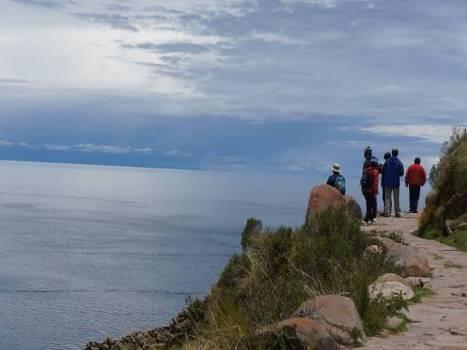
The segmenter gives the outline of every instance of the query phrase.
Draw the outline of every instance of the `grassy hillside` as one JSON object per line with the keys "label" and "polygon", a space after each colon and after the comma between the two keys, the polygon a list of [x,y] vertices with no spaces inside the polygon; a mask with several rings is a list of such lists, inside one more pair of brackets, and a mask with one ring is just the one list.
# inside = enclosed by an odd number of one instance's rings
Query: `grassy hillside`
{"label": "grassy hillside", "polygon": [[467,129],[460,128],[455,130],[448,143],[444,145],[441,158],[439,164],[433,167],[430,175],[430,179],[433,189],[427,198],[426,207],[421,218],[420,233],[423,237],[438,239],[443,242],[467,251],[467,225],[463,225],[467,222]]}
{"label": "grassy hillside", "polygon": [[359,222],[354,220],[342,211],[331,209],[320,214],[313,220],[311,225],[294,230],[285,226],[273,232],[261,232],[261,221],[254,219],[249,219],[242,235],[242,253],[233,256],[207,298],[203,301],[197,300],[191,301],[187,309],[195,323],[194,331],[181,343],[179,348],[188,349],[294,349],[294,340],[284,335],[258,335],[257,330],[289,317],[302,302],[315,295],[326,294],[348,294],[354,301],[363,320],[365,332],[369,335],[375,335],[385,327],[387,315],[395,314],[402,305],[401,299],[395,298],[390,301],[378,299],[370,300],[368,293],[368,285],[381,275],[388,272],[395,272],[395,267],[385,254],[366,254],[365,249],[375,242],[360,230]]}

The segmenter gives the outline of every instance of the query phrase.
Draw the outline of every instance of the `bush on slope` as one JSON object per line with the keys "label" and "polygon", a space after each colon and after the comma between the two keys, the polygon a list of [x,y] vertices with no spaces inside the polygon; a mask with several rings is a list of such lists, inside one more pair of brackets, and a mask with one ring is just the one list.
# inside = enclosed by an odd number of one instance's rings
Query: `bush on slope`
{"label": "bush on slope", "polygon": [[280,336],[270,336],[258,335],[257,330],[288,318],[302,302],[315,295],[326,294],[347,294],[353,299],[363,320],[366,332],[370,335],[377,333],[385,326],[387,315],[397,311],[392,305],[388,305],[377,300],[371,301],[368,294],[368,285],[381,275],[395,270],[394,265],[382,254],[371,255],[364,253],[367,246],[373,243],[367,235],[361,232],[358,221],[354,220],[341,210],[329,209],[316,216],[312,224],[295,230],[286,227],[282,227],[273,232],[260,232],[261,224],[259,220],[249,219],[242,236],[243,253],[231,257],[219,280],[203,303],[196,302],[202,312],[198,313],[193,336],[185,349],[294,349],[294,341]]}
{"label": "bush on slope", "polygon": [[453,134],[448,142],[444,145],[441,158],[439,164],[433,167],[430,174],[430,181],[433,188],[432,192],[428,196],[426,202],[426,207],[421,218],[420,229],[420,235],[431,238],[438,238],[463,249],[467,249],[467,228],[458,230],[453,236],[446,237],[452,233],[449,225],[458,223],[467,222],[467,129],[460,128],[454,130]]}

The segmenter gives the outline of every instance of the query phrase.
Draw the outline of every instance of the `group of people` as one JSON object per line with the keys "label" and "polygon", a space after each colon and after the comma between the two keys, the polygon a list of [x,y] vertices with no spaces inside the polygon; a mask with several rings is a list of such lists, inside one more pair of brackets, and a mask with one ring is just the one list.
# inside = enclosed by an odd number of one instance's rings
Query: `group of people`
{"label": "group of people", "polygon": [[[416,157],[413,164],[404,173],[404,165],[398,157],[398,149],[394,149],[390,152],[385,153],[384,158],[384,163],[379,163],[369,145],[364,151],[364,160],[362,168],[362,175],[360,181],[361,190],[366,202],[366,214],[364,219],[365,223],[370,224],[375,222],[377,215],[377,196],[379,193],[379,184],[381,183],[384,208],[382,215],[387,217],[391,216],[392,208],[396,217],[400,217],[401,210],[400,205],[400,192],[401,178],[405,175],[405,184],[409,189],[410,213],[417,213],[421,187],[425,184],[427,179],[425,170],[421,164],[420,158]],[[327,184],[336,188],[343,194],[345,194],[345,179],[341,173],[340,165],[336,163],[332,168],[332,174],[328,179]]]}

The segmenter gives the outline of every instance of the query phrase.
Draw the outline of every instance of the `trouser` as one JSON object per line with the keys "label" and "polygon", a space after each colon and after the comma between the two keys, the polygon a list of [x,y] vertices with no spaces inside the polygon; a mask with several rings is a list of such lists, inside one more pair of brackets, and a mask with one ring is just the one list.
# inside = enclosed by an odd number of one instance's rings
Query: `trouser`
{"label": "trouser", "polygon": [[366,202],[366,212],[365,221],[369,221],[375,219],[377,214],[377,199],[375,194],[369,194],[365,193],[364,195]]}
{"label": "trouser", "polygon": [[384,190],[385,194],[385,205],[384,212],[386,216],[390,216],[392,211],[392,205],[394,201],[394,211],[396,216],[400,215],[399,187],[395,188],[387,188],[387,186]]}
{"label": "trouser", "polygon": [[385,203],[385,191],[383,186],[382,188],[382,196],[383,206]]}
{"label": "trouser", "polygon": [[418,203],[420,196],[420,186],[418,185],[409,185],[409,195],[410,207],[410,211],[414,211],[418,210]]}

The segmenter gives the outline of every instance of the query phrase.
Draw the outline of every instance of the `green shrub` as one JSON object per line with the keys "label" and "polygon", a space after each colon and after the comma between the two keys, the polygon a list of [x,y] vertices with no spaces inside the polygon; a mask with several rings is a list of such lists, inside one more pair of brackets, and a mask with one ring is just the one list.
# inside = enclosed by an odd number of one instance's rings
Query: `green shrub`
{"label": "green shrub", "polygon": [[249,245],[250,245],[253,238],[254,237],[260,233],[262,229],[262,224],[261,220],[254,218],[249,218],[246,223],[245,227],[241,235],[241,246],[244,252],[246,250]]}
{"label": "green shrub", "polygon": [[414,292],[414,296],[409,300],[409,304],[413,304],[420,303],[423,299],[424,298],[433,296],[435,293],[434,291],[428,288],[417,286],[413,288]]}
{"label": "green shrub", "polygon": [[382,274],[395,271],[393,263],[383,254],[370,255],[364,254],[366,247],[373,242],[360,229],[359,222],[351,218],[342,210],[330,208],[318,215],[305,227],[293,230],[287,227],[281,227],[272,232],[260,232],[261,222],[256,219],[249,219],[242,235],[243,253],[232,257],[202,307],[195,308],[196,322],[195,339],[203,344],[203,349],[295,349],[298,343],[287,334],[269,335],[259,335],[257,330],[290,317],[301,303],[313,296],[323,294],[347,294],[354,300],[365,324],[365,329],[370,335],[379,332],[385,323],[381,320],[392,313],[394,301],[388,303],[370,301],[367,286]]}
{"label": "green shrub", "polygon": [[404,309],[408,310],[408,302],[404,300],[401,294],[399,295],[395,295],[390,298],[386,298],[378,297],[370,301],[367,306],[367,309],[363,315],[363,322],[365,331],[367,335],[372,336],[379,334],[382,330],[386,328],[388,319],[394,316],[401,316],[402,314],[400,310]]}
{"label": "green shrub", "polygon": [[185,309],[190,319],[195,322],[198,322],[206,318],[206,302],[203,301],[197,298],[188,297],[185,301]]}
{"label": "green shrub", "polygon": [[456,233],[451,236],[445,237],[440,237],[439,240],[440,242],[454,247],[460,250],[467,252],[467,230],[460,230],[455,232]]}
{"label": "green shrub", "polygon": [[467,138],[467,129],[459,128],[454,130],[450,140],[443,146],[442,155],[439,163],[433,167],[430,173],[430,182],[433,188],[432,192],[427,196],[426,207],[421,218],[420,227],[420,234],[425,237],[429,236],[434,237],[440,237],[446,234],[445,229],[445,221],[448,219],[455,219],[467,212],[467,175]]}

